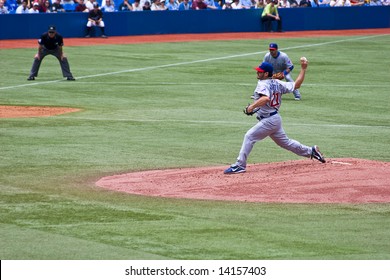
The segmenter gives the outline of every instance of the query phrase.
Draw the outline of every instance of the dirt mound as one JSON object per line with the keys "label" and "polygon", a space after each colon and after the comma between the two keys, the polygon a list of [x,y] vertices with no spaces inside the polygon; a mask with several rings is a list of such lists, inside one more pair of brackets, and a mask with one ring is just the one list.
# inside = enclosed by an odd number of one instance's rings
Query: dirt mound
{"label": "dirt mound", "polygon": [[139,195],[178,198],[255,202],[300,203],[390,203],[390,163],[350,158],[341,159],[329,159],[325,165],[313,160],[304,160],[248,165],[246,173],[229,175],[224,175],[223,170],[228,166],[158,170],[130,173],[105,177],[99,180],[96,185],[107,189]]}
{"label": "dirt mound", "polygon": [[39,117],[45,117],[62,114],[80,111],[80,109],[73,108],[57,107],[34,106],[0,106],[0,118],[16,118]]}

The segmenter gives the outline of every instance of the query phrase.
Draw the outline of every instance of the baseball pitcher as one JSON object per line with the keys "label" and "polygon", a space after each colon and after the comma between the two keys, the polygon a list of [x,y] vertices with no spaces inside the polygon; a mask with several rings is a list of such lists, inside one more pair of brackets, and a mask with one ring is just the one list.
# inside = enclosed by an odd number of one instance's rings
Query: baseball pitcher
{"label": "baseball pitcher", "polygon": [[277,145],[298,155],[303,157],[314,158],[325,164],[325,159],[316,145],[311,147],[304,145],[297,141],[288,138],[282,126],[282,120],[279,111],[281,104],[283,95],[287,93],[292,92],[300,87],[304,80],[306,70],[308,66],[307,58],[301,57],[301,70],[295,82],[286,82],[275,79],[272,79],[273,67],[270,63],[264,62],[256,68],[258,83],[253,95],[254,102],[244,109],[244,113],[248,115],[256,114],[259,122],[246,133],[236,162],[224,171],[225,174],[242,173],[246,171],[247,159],[255,143],[269,136]]}

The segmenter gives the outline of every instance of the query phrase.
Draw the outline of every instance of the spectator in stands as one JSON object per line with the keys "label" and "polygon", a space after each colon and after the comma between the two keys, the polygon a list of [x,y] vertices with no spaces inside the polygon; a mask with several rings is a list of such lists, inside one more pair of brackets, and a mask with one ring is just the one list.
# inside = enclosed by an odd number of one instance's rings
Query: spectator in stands
{"label": "spectator in stands", "polygon": [[255,4],[256,3],[251,1],[253,0],[241,0],[242,9],[249,9],[254,8]]}
{"label": "spectator in stands", "polygon": [[130,4],[128,0],[124,0],[119,6],[118,11],[131,11],[133,10],[133,6]]}
{"label": "spectator in stands", "polygon": [[37,1],[39,5],[38,8],[39,12],[42,13],[46,13],[46,9],[45,2],[44,0],[39,0]]}
{"label": "spectator in stands", "polygon": [[311,4],[311,7],[315,8],[319,7],[319,0],[309,0]]}
{"label": "spectator in stands", "polygon": [[234,9],[244,9],[242,4],[241,1],[242,0],[233,0],[232,7]]}
{"label": "spectator in stands", "polygon": [[287,0],[279,0],[278,7],[279,8],[290,8],[290,2]]}
{"label": "spectator in stands", "polygon": [[165,0],[160,0],[160,9],[163,10],[167,10],[167,7],[165,5]]}
{"label": "spectator in stands", "polygon": [[114,2],[110,0],[106,0],[104,6],[100,9],[104,12],[115,12],[116,10],[114,4]]}
{"label": "spectator in stands", "polygon": [[89,11],[85,3],[84,4],[84,0],[79,0],[78,3],[78,4],[75,9],[75,12],[89,12]]}
{"label": "spectator in stands", "polygon": [[311,7],[311,2],[308,0],[301,0],[299,4],[299,7],[302,7],[300,8],[305,7]]}
{"label": "spectator in stands", "polygon": [[277,7],[278,3],[278,0],[270,0],[272,1],[268,4],[267,4],[263,11],[261,16],[261,20],[262,24],[264,24],[266,33],[267,32],[272,32],[272,23],[273,21],[277,21],[277,32],[282,32],[282,20],[280,16],[279,15]]}
{"label": "spectator in stands", "polygon": [[264,0],[257,0],[256,3],[255,8],[258,9],[262,9],[266,6],[264,2]]}
{"label": "spectator in stands", "polygon": [[46,9],[46,13],[51,13],[52,11],[51,10],[51,6],[53,5],[51,5],[49,0],[45,0],[44,3]]}
{"label": "spectator in stands", "polygon": [[193,0],[192,5],[192,9],[195,10],[200,10],[207,9],[208,7],[206,3],[205,4],[204,0]]}
{"label": "spectator in stands", "polygon": [[143,11],[151,11],[151,6],[149,1],[145,1],[144,5],[143,6]]}
{"label": "spectator in stands", "polygon": [[206,4],[208,9],[212,9],[214,10],[218,9],[217,5],[214,0],[204,0],[205,4]]}
{"label": "spectator in stands", "polygon": [[7,14],[9,13],[8,8],[4,5],[4,1],[0,0],[0,14]]}
{"label": "spectator in stands", "polygon": [[179,3],[175,0],[169,0],[167,5],[166,6],[167,10],[176,11],[177,11],[179,7]]}
{"label": "spectator in stands", "polygon": [[365,4],[364,0],[350,0],[351,4],[351,6],[364,6]]}
{"label": "spectator in stands", "polygon": [[54,13],[61,12],[65,12],[65,10],[63,6],[60,2],[60,0],[54,0],[54,2],[51,7],[51,11]]}
{"label": "spectator in stands", "polygon": [[225,0],[225,3],[222,7],[223,10],[230,9],[232,9],[232,6],[231,5],[233,1],[231,0]]}
{"label": "spectator in stands", "polygon": [[143,11],[143,6],[142,8],[141,1],[139,0],[134,0],[134,3],[132,5],[132,10],[135,11]]}
{"label": "spectator in stands", "polygon": [[86,6],[89,11],[92,11],[94,9],[94,5],[95,3],[98,4],[96,1],[97,0],[87,0],[85,3]]}
{"label": "spectator in stands", "polygon": [[74,5],[74,1],[72,0],[62,0],[62,4],[65,5]]}
{"label": "spectator in stands", "polygon": [[383,0],[382,3],[383,6],[390,6],[390,0]]}
{"label": "spectator in stands", "polygon": [[370,6],[382,6],[382,1],[380,0],[371,0],[370,2]]}
{"label": "spectator in stands", "polygon": [[187,10],[191,10],[192,8],[192,3],[189,2],[189,0],[183,0],[179,5],[179,11]]}
{"label": "spectator in stands", "polygon": [[230,5],[232,5],[232,9],[242,9],[242,5],[240,0],[233,0],[233,3]]}
{"label": "spectator in stands", "polygon": [[151,8],[150,6],[151,11],[159,11],[163,10],[161,5],[161,1],[159,0],[152,0]]}
{"label": "spectator in stands", "polygon": [[32,14],[38,14],[39,12],[39,4],[38,2],[34,2],[32,8],[29,9],[29,13]]}
{"label": "spectator in stands", "polygon": [[330,6],[333,7],[351,6],[351,4],[349,0],[331,0],[330,2]]}
{"label": "spectator in stands", "polygon": [[[297,1],[295,0],[288,0],[288,1],[290,4],[290,8],[294,8],[299,7],[299,5]],[[326,0],[328,1],[330,0]]]}
{"label": "spectator in stands", "polygon": [[99,5],[96,3],[93,4],[93,9],[90,11],[89,12],[87,26],[87,33],[86,38],[89,38],[91,32],[92,26],[99,26],[101,30],[101,37],[103,38],[107,38],[107,36],[105,34],[105,25],[103,19],[103,12],[99,9]]}
{"label": "spectator in stands", "polygon": [[27,0],[23,0],[21,4],[20,4],[16,10],[16,12],[14,13],[19,14],[24,14],[29,13],[29,10],[27,6]]}
{"label": "spectator in stands", "polygon": [[3,0],[4,7],[7,8],[8,12],[9,13],[13,13],[18,7],[18,3],[20,3],[19,1],[13,0]]}

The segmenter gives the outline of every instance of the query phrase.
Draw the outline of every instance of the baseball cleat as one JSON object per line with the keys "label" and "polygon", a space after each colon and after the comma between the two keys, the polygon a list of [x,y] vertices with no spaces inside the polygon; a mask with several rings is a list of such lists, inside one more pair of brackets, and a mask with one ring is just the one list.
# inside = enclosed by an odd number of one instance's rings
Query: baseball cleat
{"label": "baseball cleat", "polygon": [[301,99],[301,97],[296,97],[294,98],[296,101],[300,101]]}
{"label": "baseball cleat", "polygon": [[319,146],[314,145],[312,148],[311,159],[315,158],[316,159],[323,163],[327,162],[325,160],[325,159],[321,153],[318,147]]}
{"label": "baseball cleat", "polygon": [[35,77],[33,76],[31,76],[26,79],[30,81],[32,80],[35,80]]}
{"label": "baseball cleat", "polygon": [[231,165],[228,169],[224,170],[224,174],[229,174],[242,173],[246,172],[246,169],[238,165]]}
{"label": "baseball cleat", "polygon": [[67,77],[67,80],[70,81],[75,81],[75,78],[73,77]]}

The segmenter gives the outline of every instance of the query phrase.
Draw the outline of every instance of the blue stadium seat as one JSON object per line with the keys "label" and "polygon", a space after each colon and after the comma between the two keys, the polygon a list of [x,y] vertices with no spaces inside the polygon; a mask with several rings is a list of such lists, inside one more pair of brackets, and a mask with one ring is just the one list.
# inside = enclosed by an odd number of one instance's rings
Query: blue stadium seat
{"label": "blue stadium seat", "polygon": [[75,4],[64,3],[63,6],[66,12],[74,12],[77,5]]}

